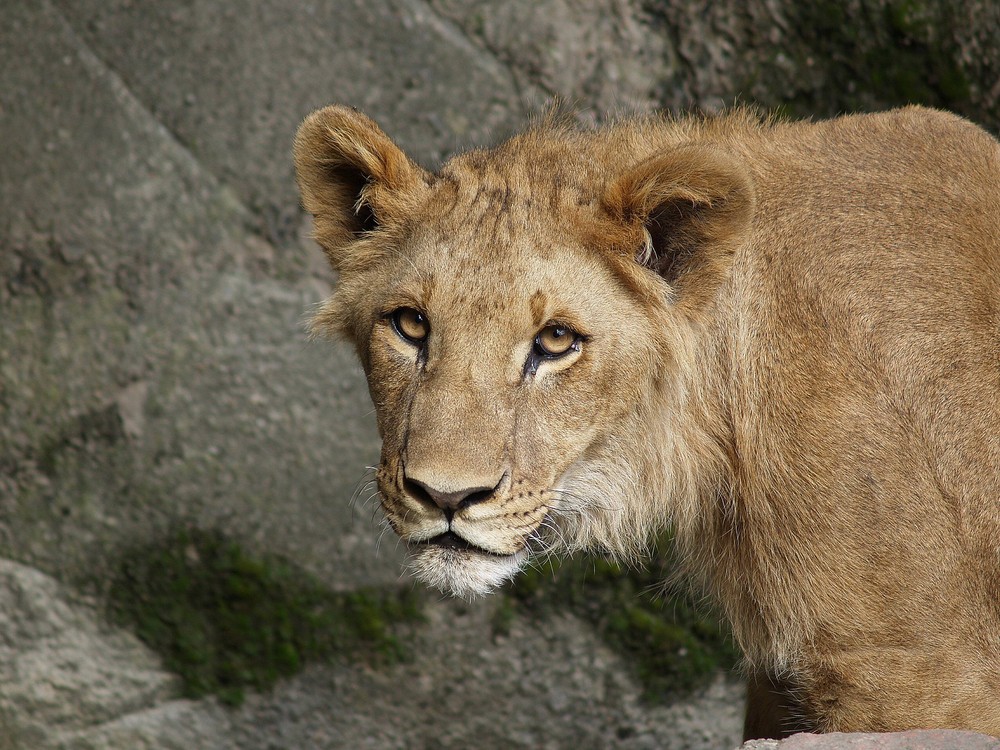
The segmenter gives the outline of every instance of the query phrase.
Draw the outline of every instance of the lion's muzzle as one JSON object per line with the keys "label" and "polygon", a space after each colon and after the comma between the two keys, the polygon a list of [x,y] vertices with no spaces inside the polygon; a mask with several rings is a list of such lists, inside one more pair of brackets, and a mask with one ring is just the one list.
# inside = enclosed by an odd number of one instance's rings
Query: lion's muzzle
{"label": "lion's muzzle", "polygon": [[447,472],[412,471],[400,461],[389,461],[396,466],[382,466],[378,474],[384,509],[393,528],[401,538],[413,546],[446,548],[472,555],[510,556],[524,552],[532,538],[538,538],[542,522],[550,507],[544,490],[527,489],[529,482],[523,479],[513,479],[510,471],[505,470],[486,480],[457,477]]}
{"label": "lion's muzzle", "polygon": [[[506,471],[495,481],[437,481],[404,469],[402,483],[402,491],[410,506],[417,504],[433,517],[437,511],[443,515],[447,530],[429,538],[421,539],[421,543],[493,555],[510,555],[524,549],[526,539],[523,534],[509,535],[510,529],[495,522],[504,516],[500,511],[509,501],[509,479]],[[490,506],[496,509],[492,513]]]}

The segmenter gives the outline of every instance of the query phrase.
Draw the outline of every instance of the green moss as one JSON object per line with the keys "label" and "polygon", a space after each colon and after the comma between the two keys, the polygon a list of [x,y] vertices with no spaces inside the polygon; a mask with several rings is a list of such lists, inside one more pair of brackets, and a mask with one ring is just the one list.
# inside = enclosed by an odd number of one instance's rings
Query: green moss
{"label": "green moss", "polygon": [[721,669],[732,668],[738,662],[739,654],[728,633],[718,620],[700,608],[686,594],[665,592],[663,582],[671,573],[670,543],[665,541],[652,563],[642,569],[628,569],[602,558],[586,557],[551,563],[528,572],[512,584],[498,608],[494,624],[502,626],[520,612],[535,617],[544,617],[555,612],[568,610],[591,623],[608,644],[625,657],[643,688],[647,700],[660,701],[686,693],[706,683]]}
{"label": "green moss", "polygon": [[228,704],[239,705],[247,688],[266,689],[279,679],[296,673],[307,662],[349,656],[378,664],[393,663],[408,657],[396,631],[400,624],[419,622],[422,613],[416,594],[394,590],[362,589],[344,593],[332,592],[307,573],[283,559],[255,557],[219,533],[182,530],[154,546],[134,549],[124,555],[110,590],[109,613],[114,622],[131,628],[144,642],[161,655],[167,668],[182,676],[184,694],[191,698],[214,694]]}
{"label": "green moss", "polygon": [[865,111],[913,103],[962,111],[968,107],[970,84],[959,62],[959,50],[955,48],[950,31],[956,22],[951,4],[929,0],[865,0],[850,8],[835,0],[820,0],[789,6],[788,31],[782,53],[793,61],[792,72],[778,64],[777,52],[746,80],[746,91],[754,91],[758,100],[766,106],[782,105],[797,116],[831,115],[847,111]]}

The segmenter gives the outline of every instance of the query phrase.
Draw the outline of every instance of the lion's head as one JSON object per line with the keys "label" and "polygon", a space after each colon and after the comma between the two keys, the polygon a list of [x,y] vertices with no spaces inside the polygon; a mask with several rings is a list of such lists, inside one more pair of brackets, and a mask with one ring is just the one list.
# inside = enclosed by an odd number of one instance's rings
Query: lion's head
{"label": "lion's head", "polygon": [[417,166],[368,118],[352,109],[330,106],[308,117],[295,142],[296,169],[304,205],[315,217],[316,237],[339,275],[337,291],[315,317],[316,330],[344,334],[354,343],[368,378],[383,447],[376,478],[387,520],[412,551],[413,569],[422,580],[460,596],[484,593],[510,577],[536,553],[594,545],[628,556],[669,519],[682,514],[711,448],[697,440],[698,331],[754,210],[751,184],[733,158],[709,146],[652,144],[640,126],[586,134],[558,124],[545,123],[492,150],[464,153],[433,174]]}

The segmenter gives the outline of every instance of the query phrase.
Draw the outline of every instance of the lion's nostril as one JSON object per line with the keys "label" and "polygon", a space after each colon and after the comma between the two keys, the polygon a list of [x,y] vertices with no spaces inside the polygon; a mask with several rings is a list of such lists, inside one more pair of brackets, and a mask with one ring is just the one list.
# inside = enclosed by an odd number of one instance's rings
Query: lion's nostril
{"label": "lion's nostril", "polygon": [[495,488],[486,489],[472,492],[459,502],[458,509],[463,508],[485,500],[494,494]]}
{"label": "lion's nostril", "polygon": [[503,479],[502,478],[492,486],[476,486],[449,492],[438,489],[426,482],[409,477],[404,477],[403,488],[410,496],[424,503],[436,505],[444,511],[450,520],[451,515],[457,510],[486,500],[493,496]]}
{"label": "lion's nostril", "polygon": [[403,484],[403,488],[406,493],[420,501],[427,504],[436,505],[437,503],[432,495],[421,483],[404,477]]}

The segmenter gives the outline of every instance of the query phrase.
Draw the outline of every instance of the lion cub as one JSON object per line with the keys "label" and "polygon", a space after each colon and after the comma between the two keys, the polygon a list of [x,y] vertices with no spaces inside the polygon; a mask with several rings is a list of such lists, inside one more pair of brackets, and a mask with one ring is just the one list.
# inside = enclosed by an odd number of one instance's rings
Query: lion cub
{"label": "lion cub", "polygon": [[785,709],[799,728],[833,731],[950,727],[1000,734],[1000,144],[958,116],[917,108],[817,122],[775,122],[741,109],[714,118],[631,120],[589,132],[548,120],[494,148],[461,154],[432,174],[413,163],[369,118],[347,107],[327,107],[304,121],[294,146],[301,197],[340,283],[314,320],[317,330],[343,334],[353,342],[367,374],[383,445],[377,480],[387,520],[408,545],[416,576],[459,597],[485,594],[547,550],[594,547],[632,558],[662,528],[672,526],[688,576],[719,602],[754,674],[746,732],[774,736],[792,728],[770,709]]}

